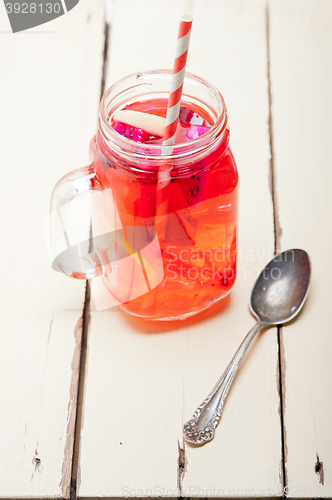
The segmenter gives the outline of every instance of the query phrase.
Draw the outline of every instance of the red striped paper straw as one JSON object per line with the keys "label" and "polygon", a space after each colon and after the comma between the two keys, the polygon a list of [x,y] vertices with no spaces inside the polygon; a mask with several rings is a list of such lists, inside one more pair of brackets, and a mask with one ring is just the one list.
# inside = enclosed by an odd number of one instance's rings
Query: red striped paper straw
{"label": "red striped paper straw", "polygon": [[[179,30],[176,48],[176,52],[170,89],[163,141],[163,146],[173,145],[175,142],[176,131],[180,108],[181,98],[190,37],[192,21],[190,16],[183,15],[180,20]],[[169,164],[163,164],[161,163],[159,167],[156,191],[156,211],[154,228],[160,240],[165,242],[167,225],[169,198],[170,172],[173,167]],[[154,311],[157,303],[157,287],[146,296],[145,309]],[[162,154],[166,154],[166,148],[162,148]],[[168,153],[172,154],[173,150]]]}
{"label": "red striped paper straw", "polygon": [[175,143],[175,139],[178,119],[179,115],[181,100],[188,50],[192,24],[192,17],[184,14],[180,19],[179,29],[172,77],[166,117],[163,145],[171,145]]}

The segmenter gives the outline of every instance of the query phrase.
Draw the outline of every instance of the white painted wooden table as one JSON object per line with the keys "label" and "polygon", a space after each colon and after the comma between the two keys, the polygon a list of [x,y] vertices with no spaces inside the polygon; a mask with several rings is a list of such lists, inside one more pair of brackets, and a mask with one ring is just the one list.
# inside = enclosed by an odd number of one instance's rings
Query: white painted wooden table
{"label": "white painted wooden table", "polygon": [[[102,0],[81,0],[75,10],[45,26],[11,36],[3,3],[0,7],[0,98],[1,232],[2,285],[1,289],[0,418],[0,498],[42,498],[201,497],[332,498],[332,419],[331,368],[332,336],[330,332],[332,179],[332,0],[183,0],[114,0],[110,28],[106,21]],[[134,71],[151,68],[171,67],[179,15],[185,12],[195,17],[187,68],[216,84],[224,95],[230,115],[231,143],[239,168],[241,182],[239,264],[238,280],[231,295],[217,308],[179,324],[153,324],[135,320],[114,309],[97,313],[89,302],[84,282],[67,279],[51,270],[44,242],[43,226],[53,185],[65,173],[88,163],[88,143],[95,130],[101,88]],[[234,382],[214,441],[197,449],[183,443],[181,427],[214,384],[253,321],[246,304],[259,270],[271,259],[275,251],[294,247],[307,249],[313,263],[312,285],[307,303],[297,320],[280,329],[270,328],[254,342]]]}

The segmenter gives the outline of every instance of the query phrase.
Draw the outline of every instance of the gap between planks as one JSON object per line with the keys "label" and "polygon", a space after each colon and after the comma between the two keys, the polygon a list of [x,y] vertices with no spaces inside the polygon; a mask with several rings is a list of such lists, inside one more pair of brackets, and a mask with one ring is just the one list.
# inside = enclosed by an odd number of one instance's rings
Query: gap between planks
{"label": "gap between planks", "polygon": [[[70,500],[77,500],[77,491],[80,481],[80,471],[79,462],[81,439],[81,431],[83,424],[84,401],[86,369],[87,365],[87,356],[88,336],[91,318],[90,314],[91,294],[91,290],[88,281],[86,281],[86,286],[82,316],[83,322],[82,332],[81,351],[79,368],[78,391],[77,405],[74,438],[74,442],[72,460],[71,479]],[[100,101],[103,96],[105,91],[105,84],[108,65],[108,44],[110,32],[110,24],[105,18],[104,32],[103,66],[100,93]]]}
{"label": "gap between planks", "polygon": [[[272,103],[273,105],[272,86],[270,68],[270,2],[267,0],[266,5],[266,29],[267,51],[267,72],[268,86],[269,108],[269,118],[268,123],[270,146],[270,185],[273,208],[274,234],[274,255],[277,255],[281,250],[281,240],[282,230],[279,219],[278,202],[275,179],[276,177],[274,157],[273,122]],[[277,378],[277,385],[280,403],[279,409],[281,434],[281,458],[280,477],[282,489],[282,497],[286,498],[286,490],[288,482],[286,465],[287,455],[287,451],[286,432],[284,420],[285,402],[285,362],[283,338],[283,327],[278,325],[277,330],[278,355]]]}
{"label": "gap between planks", "polygon": [[77,500],[77,485],[80,480],[79,455],[80,453],[80,438],[83,421],[84,400],[87,353],[87,348],[88,334],[90,322],[90,303],[91,293],[89,283],[86,281],[86,286],[83,311],[82,314],[83,324],[82,329],[81,350],[79,366],[78,392],[76,416],[74,434],[74,442],[72,460],[71,479],[70,496],[70,500]]}

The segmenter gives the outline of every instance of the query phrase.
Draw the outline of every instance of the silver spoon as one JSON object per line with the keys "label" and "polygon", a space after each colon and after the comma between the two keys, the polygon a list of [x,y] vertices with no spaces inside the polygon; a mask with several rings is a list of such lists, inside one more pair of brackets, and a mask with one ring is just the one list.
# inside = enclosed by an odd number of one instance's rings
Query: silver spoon
{"label": "silver spoon", "polygon": [[307,296],[311,269],[309,257],[304,250],[294,249],[279,253],[265,268],[260,275],[254,286],[250,301],[250,307],[252,314],[259,320],[246,336],[231,361],[213,389],[207,397],[194,413],[193,418],[186,423],[183,428],[184,438],[189,443],[200,445],[213,439],[216,427],[220,419],[224,403],[233,380],[248,348],[256,333],[263,327],[282,324],[294,318],[302,307]]}

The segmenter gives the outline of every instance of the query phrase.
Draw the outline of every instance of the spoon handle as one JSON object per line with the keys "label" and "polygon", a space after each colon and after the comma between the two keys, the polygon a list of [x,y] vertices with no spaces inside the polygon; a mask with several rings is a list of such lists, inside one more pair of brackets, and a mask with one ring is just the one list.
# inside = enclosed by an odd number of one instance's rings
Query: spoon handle
{"label": "spoon handle", "polygon": [[215,386],[207,397],[196,410],[192,419],[185,424],[183,428],[184,438],[187,442],[198,445],[213,439],[215,433],[215,429],[220,419],[224,403],[233,380],[244,356],[251,342],[255,335],[265,324],[259,321],[249,332],[242,342],[226,369]]}

